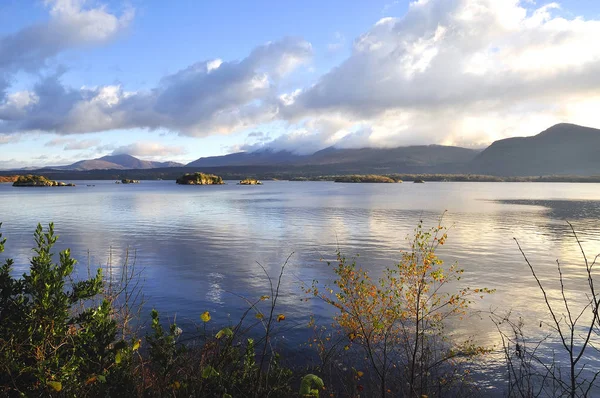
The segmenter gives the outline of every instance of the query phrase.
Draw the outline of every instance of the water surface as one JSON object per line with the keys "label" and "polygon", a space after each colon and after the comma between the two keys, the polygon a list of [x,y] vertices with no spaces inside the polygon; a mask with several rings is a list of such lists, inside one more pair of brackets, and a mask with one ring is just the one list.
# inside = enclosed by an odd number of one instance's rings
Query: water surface
{"label": "water surface", "polygon": [[[306,337],[305,325],[311,313],[325,317],[332,314],[317,301],[302,302],[301,283],[332,278],[325,260],[334,259],[337,248],[348,256],[359,254],[360,265],[376,273],[398,260],[400,250],[407,247],[406,239],[420,220],[432,227],[443,213],[443,224],[450,227],[448,243],[438,253],[447,263],[456,261],[465,269],[464,286],[496,288],[497,293],[476,304],[474,308],[482,311],[511,309],[533,325],[548,317],[531,274],[513,238],[517,239],[551,294],[558,294],[556,259],[560,259],[571,300],[584,300],[585,270],[580,251],[565,220],[570,220],[578,232],[584,248],[591,257],[600,252],[600,184],[538,183],[486,183],[430,182],[423,184],[343,184],[328,182],[267,182],[262,186],[180,186],[171,181],[144,181],[140,184],[115,184],[110,181],[78,181],[75,188],[14,188],[8,184],[0,184],[0,220],[7,243],[5,256],[14,258],[19,274],[26,271],[33,243],[32,233],[37,223],[53,222],[59,236],[58,249],[70,248],[84,269],[107,263],[110,254],[116,272],[128,252],[145,276],[144,291],[148,305],[178,319],[184,325],[199,321],[199,313],[211,311],[214,322],[225,324],[237,318],[246,307],[238,296],[257,297],[267,293],[268,285],[259,263],[272,275],[276,275],[284,261],[291,255],[282,287],[281,309],[290,325],[300,325],[283,337],[291,345],[299,345]],[[457,326],[457,333],[475,335],[479,342],[499,345],[499,337],[484,313],[468,323],[469,327]]]}

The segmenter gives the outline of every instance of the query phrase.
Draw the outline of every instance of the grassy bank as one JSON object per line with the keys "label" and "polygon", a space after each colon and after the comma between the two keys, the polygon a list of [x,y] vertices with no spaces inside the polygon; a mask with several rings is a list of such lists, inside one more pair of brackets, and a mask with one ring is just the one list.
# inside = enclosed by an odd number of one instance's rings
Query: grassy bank
{"label": "grassy bank", "polygon": [[[35,232],[36,245],[28,273],[16,279],[10,258],[0,268],[0,396],[58,396],[221,397],[405,397],[487,396],[475,381],[491,376],[486,369],[486,359],[494,347],[482,347],[469,340],[449,339],[448,322],[466,322],[472,303],[494,292],[486,287],[460,286],[464,271],[456,264],[446,265],[435,252],[449,238],[444,227],[425,228],[419,223],[398,263],[386,268],[380,280],[375,280],[353,259],[347,259],[339,251],[336,260],[330,263],[332,284],[315,281],[305,286],[304,302],[316,300],[335,310],[335,316],[323,325],[312,321],[305,326],[313,335],[303,349],[312,352],[313,361],[291,367],[280,338],[291,326],[279,304],[286,263],[274,278],[264,270],[267,289],[258,297],[240,297],[247,305],[241,318],[218,327],[210,312],[199,309],[197,328],[183,331],[176,323],[166,322],[157,311],[151,311],[149,327],[141,329],[142,275],[127,262],[120,266],[120,276],[111,269],[109,278],[103,277],[102,270],[87,279],[73,280],[76,262],[65,249],[55,261],[52,255],[56,237],[52,224],[44,231],[40,225]],[[597,336],[599,297],[594,288],[593,263],[584,256],[583,272],[587,274],[590,301],[580,310],[567,300],[568,292],[560,291],[563,306],[557,307],[522,250],[523,257],[542,293],[541,299],[551,315],[548,327],[555,332],[537,343],[523,333],[523,320],[516,320],[506,313],[490,313],[501,337],[507,372],[505,390],[508,396],[523,397],[546,396],[592,396],[598,387],[595,375],[583,372],[594,353],[591,343]],[[540,347],[560,343],[565,350],[560,362],[538,355]],[[559,263],[558,274],[562,287],[563,274]],[[0,253],[7,241],[0,236]]]}

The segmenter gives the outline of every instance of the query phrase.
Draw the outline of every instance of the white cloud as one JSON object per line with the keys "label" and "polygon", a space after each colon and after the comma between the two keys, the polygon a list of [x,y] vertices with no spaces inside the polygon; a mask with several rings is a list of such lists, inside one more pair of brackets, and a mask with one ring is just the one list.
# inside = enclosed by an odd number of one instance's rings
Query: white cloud
{"label": "white cloud", "polygon": [[[0,134],[36,131],[71,134],[138,128],[153,130],[163,129],[197,137],[247,130],[275,121],[286,122],[289,134],[266,144],[263,140],[245,143],[246,149],[268,146],[300,152],[306,152],[332,145],[345,146],[390,146],[434,143],[479,146],[507,136],[535,134],[555,123],[564,121],[600,127],[600,95],[600,47],[596,43],[600,33],[600,20],[563,16],[559,4],[551,3],[532,8],[516,0],[419,0],[411,3],[406,14],[400,18],[383,18],[354,40],[351,55],[312,84],[283,92],[280,87],[289,87],[286,77],[311,57],[312,46],[304,40],[288,38],[258,46],[241,60],[213,59],[197,63],[165,77],[151,90],[129,91],[121,85],[80,88],[64,87],[58,74],[41,79],[32,90],[7,94],[0,102]],[[79,0],[54,0],[47,2],[51,10],[51,23],[28,28],[0,39],[0,65],[40,66],[49,57],[66,48],[104,42],[116,36],[130,20],[131,14],[113,15],[102,7],[84,8]],[[50,45],[37,36],[48,31],[60,38],[57,45]],[[0,92],[7,92],[6,79],[0,79]],[[22,53],[16,52],[18,42],[26,44]],[[64,32],[73,32],[75,38],[63,39]]]}
{"label": "white cloud", "polygon": [[44,146],[49,147],[57,147],[62,146],[64,150],[85,150],[97,147],[101,144],[100,140],[95,139],[81,140],[74,139],[70,138],[61,137],[57,137],[47,142]]}
{"label": "white cloud", "polygon": [[137,142],[127,145],[121,146],[113,150],[113,155],[122,154],[128,154],[133,156],[156,157],[160,157],[176,155],[181,155],[187,153],[186,149],[181,146],[171,146],[153,142]]}
{"label": "white cloud", "polygon": [[[155,88],[147,91],[127,92],[120,86],[109,86],[75,89],[66,87],[61,83],[59,75],[50,76],[38,83],[29,95],[37,101],[21,108],[24,112],[0,123],[0,132],[42,131],[63,134],[72,134],[131,128],[164,128],[191,136],[205,136],[219,133],[224,134],[271,120],[277,116],[277,85],[281,78],[310,57],[312,47],[303,40],[289,38],[256,47],[245,59],[227,62],[211,60],[197,63],[171,75],[165,76]],[[0,113],[3,107],[8,107],[8,103],[0,106]]]}
{"label": "white cloud", "polygon": [[[341,64],[323,76],[314,85],[296,93],[280,96],[280,114],[294,124],[313,118],[345,118],[363,138],[354,140],[354,145],[393,146],[403,144],[434,143],[478,145],[511,135],[531,135],[550,127],[548,123],[566,121],[600,126],[600,117],[597,112],[581,111],[600,106],[596,93],[600,86],[600,48],[596,42],[600,34],[600,21],[577,18],[568,19],[552,14],[560,7],[554,2],[529,13],[515,0],[422,0],[411,3],[407,14],[401,18],[384,18],[355,40],[353,54]],[[576,109],[571,105],[574,100],[581,105]],[[318,132],[313,138],[320,140]]]}
{"label": "white cloud", "polygon": [[50,17],[48,21],[27,27],[12,34],[0,37],[0,72],[11,73],[20,70],[35,71],[43,66],[48,59],[67,49],[102,44],[115,38],[130,22],[133,17],[133,10],[129,9],[120,16],[109,13],[104,6],[89,8],[84,7],[85,0],[45,0],[45,4],[49,7]]}

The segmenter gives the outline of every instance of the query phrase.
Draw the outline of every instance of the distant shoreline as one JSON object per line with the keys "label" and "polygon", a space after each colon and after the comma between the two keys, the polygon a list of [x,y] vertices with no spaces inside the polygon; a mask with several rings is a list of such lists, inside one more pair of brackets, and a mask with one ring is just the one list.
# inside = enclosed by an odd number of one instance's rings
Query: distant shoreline
{"label": "distant shoreline", "polygon": [[[343,174],[309,175],[301,173],[282,173],[265,172],[261,173],[253,173],[253,178],[264,180],[305,181],[321,181],[357,183],[379,183],[400,182],[411,183],[417,180],[421,180],[425,182],[557,182],[580,183],[600,183],[600,176],[551,175],[545,176],[501,176],[466,174],[404,174],[400,173],[382,174],[363,174],[353,173]],[[150,170],[134,170],[111,171],[103,170],[72,172],[66,173],[43,170],[20,173],[13,170],[9,172],[0,172],[0,183],[13,183],[19,175],[27,174],[42,175],[50,179],[73,180],[120,180],[125,178],[139,180],[176,180],[180,175],[172,176],[163,169],[154,171]],[[230,171],[228,172],[214,172],[225,180],[241,181],[249,175]]]}

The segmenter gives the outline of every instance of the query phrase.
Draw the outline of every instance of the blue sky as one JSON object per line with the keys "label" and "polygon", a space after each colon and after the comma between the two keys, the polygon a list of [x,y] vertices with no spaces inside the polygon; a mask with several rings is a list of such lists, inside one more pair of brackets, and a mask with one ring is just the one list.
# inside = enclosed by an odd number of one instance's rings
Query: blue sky
{"label": "blue sky", "polygon": [[332,1],[290,1],[100,0],[3,0],[0,4],[0,168],[65,164],[86,158],[126,152],[145,159],[188,162],[204,156],[264,148],[307,153],[333,145],[345,147],[380,147],[429,143],[478,147],[504,137],[535,134],[555,123],[564,121],[600,127],[596,110],[600,102],[600,52],[595,38],[600,37],[600,3],[593,0],[565,0],[558,3],[508,0]]}

